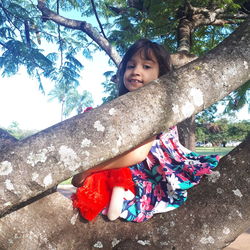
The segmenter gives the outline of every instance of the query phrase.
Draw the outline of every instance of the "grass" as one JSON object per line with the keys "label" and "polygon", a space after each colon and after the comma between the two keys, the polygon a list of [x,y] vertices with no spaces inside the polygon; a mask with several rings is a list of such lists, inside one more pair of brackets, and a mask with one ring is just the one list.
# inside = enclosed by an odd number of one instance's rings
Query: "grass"
{"label": "grass", "polygon": [[71,184],[71,179],[73,178],[70,178],[66,180],[61,183],[60,184],[60,185],[64,185]]}
{"label": "grass", "polygon": [[222,156],[223,156],[230,152],[234,147],[196,147],[196,150],[195,151],[199,154],[203,155],[216,154]]}
{"label": "grass", "polygon": [[[216,154],[222,156],[223,156],[230,152],[234,147],[196,147],[196,152],[202,155]],[[73,178],[71,178],[67,180],[66,180],[59,184],[62,185],[71,184],[71,180]]]}

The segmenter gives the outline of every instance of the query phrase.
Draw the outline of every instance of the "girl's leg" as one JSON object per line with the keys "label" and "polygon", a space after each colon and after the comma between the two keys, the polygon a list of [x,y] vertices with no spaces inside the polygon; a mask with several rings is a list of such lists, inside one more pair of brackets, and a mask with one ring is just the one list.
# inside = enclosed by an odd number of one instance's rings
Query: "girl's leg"
{"label": "girl's leg", "polygon": [[115,186],[112,191],[112,194],[109,206],[107,215],[109,219],[110,220],[112,221],[117,219],[120,215],[122,210],[124,197],[125,195],[125,190],[123,187]]}

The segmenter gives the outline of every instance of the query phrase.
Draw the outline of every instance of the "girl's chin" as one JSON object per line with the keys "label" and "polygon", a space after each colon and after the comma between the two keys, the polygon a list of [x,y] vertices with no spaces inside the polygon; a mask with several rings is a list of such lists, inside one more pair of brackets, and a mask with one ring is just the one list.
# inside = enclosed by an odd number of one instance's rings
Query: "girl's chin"
{"label": "girl's chin", "polygon": [[130,84],[125,87],[130,91],[134,91],[143,86],[140,85],[142,84]]}

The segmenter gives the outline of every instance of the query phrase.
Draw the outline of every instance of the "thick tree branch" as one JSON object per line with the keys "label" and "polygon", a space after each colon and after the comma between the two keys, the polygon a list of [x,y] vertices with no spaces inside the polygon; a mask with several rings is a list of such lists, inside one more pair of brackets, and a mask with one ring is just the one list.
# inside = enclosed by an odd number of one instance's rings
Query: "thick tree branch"
{"label": "thick tree branch", "polygon": [[178,52],[189,52],[191,47],[191,35],[195,29],[201,26],[213,25],[218,26],[222,26],[226,24],[236,24],[247,18],[249,16],[245,13],[240,12],[233,15],[227,13],[226,6],[223,8],[215,8],[212,4],[209,8],[193,7],[188,0],[185,7],[179,10],[179,15],[180,21],[177,30]]}
{"label": "thick tree branch", "polygon": [[219,46],[203,57],[177,70],[171,74],[167,75],[136,91],[120,97],[109,103],[87,113],[72,118],[19,142],[10,150],[0,151],[0,207],[2,215],[22,203],[52,187],[71,176],[116,156],[134,147],[148,138],[198,112],[224,97],[250,79],[250,17],[234,33]]}
{"label": "thick tree branch", "polygon": [[58,249],[97,249],[93,246],[99,242],[103,249],[129,249],[146,250],[173,249],[184,250],[188,249],[201,250],[209,250],[222,249],[232,242],[240,234],[250,227],[250,198],[249,193],[250,171],[250,163],[248,157],[250,150],[250,137],[248,139],[222,159],[213,175],[201,181],[200,185],[188,191],[188,200],[182,207],[167,213],[156,215],[145,223],[128,223],[118,220],[114,222],[108,222],[100,216],[92,223],[84,223],[77,215],[77,211],[73,211],[71,201],[58,193],[51,194],[23,208],[0,219],[0,249],[16,250],[31,249],[51,249],[54,245]]}
{"label": "thick tree branch", "polygon": [[11,145],[12,144],[17,142],[18,140],[6,131],[0,128],[0,151],[4,149],[3,148]]}
{"label": "thick tree branch", "polygon": [[80,21],[67,18],[64,17],[57,14],[46,7],[45,2],[44,0],[39,0],[37,5],[39,10],[41,11],[43,16],[42,15],[43,20],[49,20],[53,21],[59,25],[61,25],[65,27],[82,31],[85,33],[99,45],[108,55],[117,66],[120,63],[121,59],[119,55],[109,42],[94,29],[92,25],[84,21]]}
{"label": "thick tree branch", "polygon": [[[211,1],[208,8],[195,7],[191,5],[189,1],[187,1],[183,8],[180,8],[178,12],[179,24],[177,30],[177,43],[178,41],[177,51],[179,52],[172,56],[174,59],[175,67],[179,67],[187,59],[191,61],[193,59],[193,55],[187,56],[190,52],[192,44],[192,34],[197,27],[206,25],[221,26],[228,24],[236,24],[242,21],[236,18],[245,18],[248,16],[245,14],[230,16],[235,18],[234,19],[223,19],[223,17],[228,18],[230,17],[226,15],[226,6],[223,8],[216,8]],[[186,120],[179,124],[178,129],[179,129],[181,142],[187,147],[194,150],[195,146],[195,121],[194,117],[190,117],[190,118]],[[180,61],[177,59],[181,59]]]}
{"label": "thick tree branch", "polygon": [[191,37],[195,27],[192,21],[191,21],[186,18],[182,18],[179,22],[179,24],[177,30],[177,40],[178,44],[177,49],[178,52],[185,52],[189,53],[191,48]]}
{"label": "thick tree branch", "polygon": [[240,13],[233,14],[221,13],[217,15],[217,18],[220,19],[228,20],[233,19],[245,20],[249,15],[245,13],[239,12]]}

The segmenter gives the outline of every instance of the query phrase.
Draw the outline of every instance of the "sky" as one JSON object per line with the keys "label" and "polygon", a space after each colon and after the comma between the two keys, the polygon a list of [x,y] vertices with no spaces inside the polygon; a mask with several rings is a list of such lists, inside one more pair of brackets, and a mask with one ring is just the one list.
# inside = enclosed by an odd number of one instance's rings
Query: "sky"
{"label": "sky", "polygon": [[[60,122],[60,113],[61,107],[57,100],[49,101],[50,97],[47,95],[54,85],[46,79],[43,83],[46,94],[44,95],[39,89],[38,81],[34,78],[33,79],[28,76],[23,68],[19,73],[11,77],[0,77],[0,127],[6,128],[13,122],[18,122],[20,129],[35,130],[42,130],[55,124]],[[90,91],[94,100],[94,107],[102,103],[102,97],[104,96],[103,89],[101,84],[105,79],[103,72],[116,69],[108,65],[108,57],[102,52],[96,52],[92,60],[82,58],[84,69],[81,75],[79,90],[80,93],[83,89]]]}

